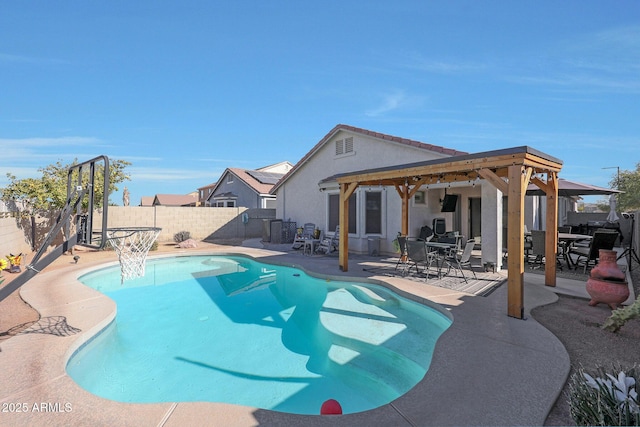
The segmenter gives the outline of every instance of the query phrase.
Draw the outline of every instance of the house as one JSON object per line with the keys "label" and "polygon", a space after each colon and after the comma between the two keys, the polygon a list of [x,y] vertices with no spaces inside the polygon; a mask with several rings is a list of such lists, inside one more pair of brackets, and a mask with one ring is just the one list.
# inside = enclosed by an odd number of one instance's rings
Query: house
{"label": "house", "polygon": [[206,200],[205,206],[220,207],[238,207],[274,209],[276,197],[270,192],[274,185],[288,172],[293,168],[292,164],[286,161],[253,170],[234,168],[227,168],[223,173]]}
{"label": "house", "polygon": [[141,199],[140,205],[138,206],[148,206],[146,207],[153,206],[155,196],[142,196]]}
{"label": "house", "polygon": [[207,201],[213,192],[214,189],[217,183],[218,182],[215,182],[198,188],[198,206],[206,206]]}
{"label": "house", "polygon": [[[339,222],[339,187],[335,176],[343,173],[463,155],[467,153],[453,149],[371,131],[347,125],[341,124],[335,127],[316,144],[272,189],[272,193],[277,196],[276,218],[289,219],[298,223],[314,222],[324,233],[333,233]],[[481,226],[483,187],[489,187],[495,198],[495,188],[482,180],[461,180],[457,182],[427,185],[422,187],[412,198],[409,209],[409,236],[418,236],[422,225],[432,226],[434,218],[443,218],[447,231],[459,231],[463,236],[472,237],[483,235]],[[395,252],[393,241],[401,230],[402,206],[399,193],[394,187],[380,185],[360,186],[349,200],[349,248],[353,252],[367,253],[369,240],[379,239],[380,252],[391,254]],[[499,214],[493,214],[493,228],[498,226],[495,217]]]}
{"label": "house", "polygon": [[152,206],[173,206],[188,207],[192,207],[196,206],[197,202],[197,194],[196,192],[184,195],[168,194],[156,194],[153,201]]}

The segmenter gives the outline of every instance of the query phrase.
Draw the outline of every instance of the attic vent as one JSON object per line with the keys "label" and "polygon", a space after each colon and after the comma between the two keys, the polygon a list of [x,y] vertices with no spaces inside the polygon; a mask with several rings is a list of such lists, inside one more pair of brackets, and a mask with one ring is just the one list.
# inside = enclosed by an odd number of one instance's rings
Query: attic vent
{"label": "attic vent", "polygon": [[344,143],[344,152],[346,153],[353,152],[353,137],[348,137],[350,138],[345,138]]}
{"label": "attic vent", "polygon": [[353,152],[353,137],[343,139],[335,141],[335,153],[336,155],[340,155]]}

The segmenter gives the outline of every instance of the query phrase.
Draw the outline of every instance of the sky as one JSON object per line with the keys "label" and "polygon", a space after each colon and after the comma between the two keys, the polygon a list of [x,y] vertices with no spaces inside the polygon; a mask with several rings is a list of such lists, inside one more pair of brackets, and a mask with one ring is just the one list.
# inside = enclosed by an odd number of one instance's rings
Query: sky
{"label": "sky", "polygon": [[559,177],[607,187],[619,170],[635,170],[640,160],[640,6],[639,0],[431,1],[326,0],[321,2],[287,1],[209,0],[63,1],[0,1],[0,188],[8,185],[7,172],[20,179],[41,176],[37,169],[56,163],[82,162],[101,155],[132,163],[125,169],[131,177],[110,200],[121,205],[124,185],[130,190],[132,206],[140,203],[140,197],[158,194],[186,194],[216,181],[227,167],[254,169],[284,161],[295,163],[339,123],[472,153],[526,145],[564,161]]}

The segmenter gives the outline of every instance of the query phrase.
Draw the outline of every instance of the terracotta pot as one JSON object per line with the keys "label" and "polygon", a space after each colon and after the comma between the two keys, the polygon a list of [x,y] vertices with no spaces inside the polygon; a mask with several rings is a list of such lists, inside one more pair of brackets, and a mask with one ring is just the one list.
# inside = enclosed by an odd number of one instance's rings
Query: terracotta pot
{"label": "terracotta pot", "polygon": [[591,269],[590,277],[600,279],[624,282],[625,280],[625,274],[620,269],[617,264],[617,252],[612,250],[599,249],[599,255],[598,264]]}
{"label": "terracotta pot", "polygon": [[594,306],[600,303],[605,303],[613,310],[614,310],[629,297],[630,293],[626,281],[611,281],[590,277],[586,284],[586,289],[591,298],[589,305]]}

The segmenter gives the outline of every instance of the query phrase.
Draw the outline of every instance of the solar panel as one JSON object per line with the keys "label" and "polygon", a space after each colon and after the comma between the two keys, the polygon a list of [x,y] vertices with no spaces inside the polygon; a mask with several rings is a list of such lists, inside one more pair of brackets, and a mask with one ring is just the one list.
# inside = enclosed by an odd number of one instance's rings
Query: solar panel
{"label": "solar panel", "polygon": [[258,171],[252,170],[248,170],[247,173],[262,184],[271,184],[273,185],[277,183],[283,175],[282,173],[268,172]]}

